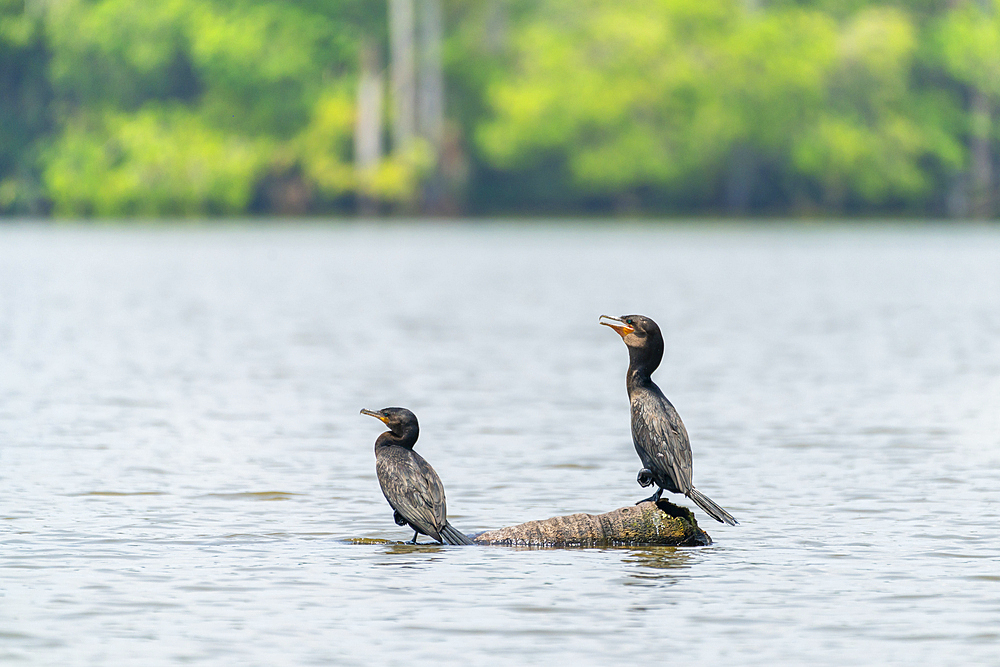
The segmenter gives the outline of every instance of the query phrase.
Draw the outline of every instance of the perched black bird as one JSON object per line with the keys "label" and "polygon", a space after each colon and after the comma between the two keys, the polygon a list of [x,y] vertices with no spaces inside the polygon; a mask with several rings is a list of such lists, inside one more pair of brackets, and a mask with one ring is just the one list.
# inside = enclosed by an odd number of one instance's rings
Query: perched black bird
{"label": "perched black bird", "polygon": [[376,471],[383,494],[394,511],[394,521],[401,526],[409,525],[415,532],[411,543],[416,544],[418,534],[422,533],[437,541],[455,545],[473,544],[472,540],[454,528],[447,522],[446,499],[443,485],[438,475],[426,460],[413,450],[419,434],[419,428],[416,416],[407,408],[389,407],[378,411],[362,409],[360,413],[377,418],[388,426],[390,430],[381,434],[375,442]]}
{"label": "perched black bird", "polygon": [[688,435],[678,413],[651,378],[662,358],[664,346],[660,329],[652,319],[638,315],[627,315],[620,318],[601,316],[600,323],[614,329],[622,338],[628,348],[630,360],[626,378],[626,384],[631,406],[631,428],[634,445],[643,465],[636,480],[644,488],[656,483],[658,489],[654,495],[639,502],[658,501],[664,489],[687,496],[717,521],[732,525],[738,523],[728,512],[695,488],[692,483],[692,456]]}

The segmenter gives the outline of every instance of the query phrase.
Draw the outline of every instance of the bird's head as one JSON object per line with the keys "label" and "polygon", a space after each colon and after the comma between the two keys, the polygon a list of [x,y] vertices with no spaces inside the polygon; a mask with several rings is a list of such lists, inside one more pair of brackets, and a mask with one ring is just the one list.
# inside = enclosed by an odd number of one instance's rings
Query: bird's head
{"label": "bird's head", "polygon": [[369,415],[378,419],[384,423],[395,435],[402,437],[412,430],[418,429],[418,423],[415,414],[406,408],[396,407],[389,407],[376,411],[361,409],[361,414]]}
{"label": "bird's head", "polygon": [[615,330],[622,338],[629,350],[631,360],[649,368],[650,373],[659,364],[663,353],[663,339],[658,325],[650,318],[640,315],[627,315],[616,317],[602,315],[598,322]]}
{"label": "bird's head", "polygon": [[640,315],[627,315],[616,317],[602,315],[599,320],[600,324],[610,327],[618,333],[628,347],[644,347],[657,340],[662,341],[662,337],[658,325],[650,318]]}

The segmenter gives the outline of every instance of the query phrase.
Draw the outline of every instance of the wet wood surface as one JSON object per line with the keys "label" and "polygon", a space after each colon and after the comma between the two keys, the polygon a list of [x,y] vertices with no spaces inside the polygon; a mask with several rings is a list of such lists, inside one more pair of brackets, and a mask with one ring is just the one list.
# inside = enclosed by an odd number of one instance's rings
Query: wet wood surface
{"label": "wet wood surface", "polygon": [[661,499],[658,503],[644,502],[638,505],[625,507],[603,514],[575,514],[528,522],[517,525],[484,532],[474,537],[475,543],[486,545],[537,547],[663,546],[700,546],[712,543],[709,535],[699,528],[690,510]]}

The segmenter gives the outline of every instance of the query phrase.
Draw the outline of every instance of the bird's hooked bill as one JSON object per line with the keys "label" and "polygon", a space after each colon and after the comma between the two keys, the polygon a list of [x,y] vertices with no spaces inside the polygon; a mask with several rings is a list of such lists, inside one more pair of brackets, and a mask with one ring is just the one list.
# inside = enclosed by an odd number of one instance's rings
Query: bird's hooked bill
{"label": "bird's hooked bill", "polygon": [[384,423],[386,423],[386,418],[381,414],[377,412],[366,409],[361,409],[359,414],[362,414],[374,417],[378,419]]}
{"label": "bird's hooked bill", "polygon": [[601,315],[599,319],[599,324],[607,326],[615,330],[623,338],[634,331],[634,328],[626,323],[620,318],[611,316]]}

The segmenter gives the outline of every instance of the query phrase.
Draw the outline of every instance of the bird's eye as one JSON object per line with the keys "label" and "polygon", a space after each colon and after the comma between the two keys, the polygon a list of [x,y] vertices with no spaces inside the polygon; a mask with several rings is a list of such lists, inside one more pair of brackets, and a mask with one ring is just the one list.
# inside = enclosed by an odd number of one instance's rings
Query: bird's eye
{"label": "bird's eye", "polygon": [[633,318],[632,320],[631,318],[626,320],[626,323],[631,326],[632,325],[634,324]]}

